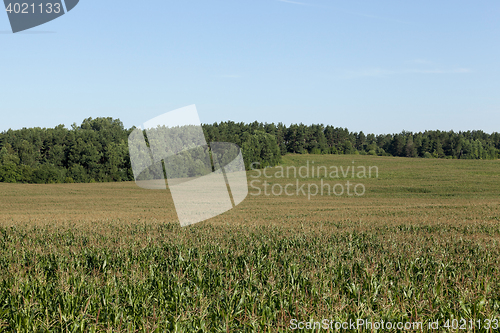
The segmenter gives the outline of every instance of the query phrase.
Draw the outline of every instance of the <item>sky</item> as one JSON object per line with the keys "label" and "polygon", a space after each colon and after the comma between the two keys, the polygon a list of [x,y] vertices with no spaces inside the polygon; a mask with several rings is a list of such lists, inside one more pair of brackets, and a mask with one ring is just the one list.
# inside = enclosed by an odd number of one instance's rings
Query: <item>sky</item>
{"label": "sky", "polygon": [[196,104],[202,124],[226,121],[322,124],[375,134],[439,130],[500,132],[500,1],[415,1],[253,0],[111,1],[82,0],[73,10],[60,18],[24,32],[13,34],[6,13],[0,15],[0,131],[30,127],[54,127],[62,123],[69,128],[89,117],[118,117],[127,128],[140,125],[152,118],[184,106]]}

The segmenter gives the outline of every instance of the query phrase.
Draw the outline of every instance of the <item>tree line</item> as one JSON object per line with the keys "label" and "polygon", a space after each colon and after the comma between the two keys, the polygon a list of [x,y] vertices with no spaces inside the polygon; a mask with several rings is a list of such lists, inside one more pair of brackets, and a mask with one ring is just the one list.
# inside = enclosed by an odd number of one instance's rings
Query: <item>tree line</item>
{"label": "tree line", "polygon": [[[241,147],[247,170],[253,162],[258,162],[260,167],[274,166],[280,163],[282,155],[289,153],[306,154],[350,154],[430,158],[477,159],[497,159],[500,155],[500,134],[496,132],[491,134],[480,131],[455,132],[451,131],[429,131],[414,133],[405,131],[401,133],[380,135],[351,132],[347,129],[334,126],[294,124],[287,126],[281,123],[275,124],[255,122],[249,124],[229,122],[202,125],[207,142],[232,142]],[[99,182],[126,181],[134,179],[130,161],[128,145],[128,136],[135,128],[125,129],[120,119],[106,118],[89,118],[84,120],[80,126],[73,124],[69,130],[62,125],[52,128],[25,128],[18,130],[10,130],[0,133],[0,182],[44,183]]]}
{"label": "tree line", "polygon": [[319,125],[292,124],[288,127],[281,123],[275,124],[265,124],[257,122],[250,124],[227,122],[205,125],[204,129],[209,138],[225,140],[236,143],[242,146],[247,134],[261,131],[272,135],[277,142],[281,155],[288,153],[309,154],[353,154],[387,156],[435,158],[476,159],[497,159],[500,155],[500,132],[488,134],[480,130],[460,132],[435,130],[415,133],[404,131],[398,134],[366,135],[362,132],[350,132],[347,128]]}

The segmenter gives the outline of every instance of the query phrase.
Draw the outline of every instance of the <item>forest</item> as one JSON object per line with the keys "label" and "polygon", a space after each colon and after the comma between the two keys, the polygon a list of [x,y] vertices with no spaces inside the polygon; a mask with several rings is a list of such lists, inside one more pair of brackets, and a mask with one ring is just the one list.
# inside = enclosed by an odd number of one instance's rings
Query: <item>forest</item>
{"label": "forest", "polygon": [[[281,156],[288,153],[305,154],[352,154],[417,158],[480,159],[498,159],[500,154],[500,134],[496,132],[489,134],[479,130],[460,132],[435,130],[415,133],[404,131],[400,133],[379,135],[351,132],[346,128],[327,126],[320,124],[307,125],[301,124],[290,125],[254,122],[249,124],[229,122],[202,125],[207,142],[231,142],[241,147],[247,170],[253,162],[259,162],[260,167],[274,166],[280,164]],[[129,156],[128,137],[136,127],[126,129],[120,119],[106,118],[86,118],[80,126],[73,124],[70,130],[63,125],[52,128],[25,128],[18,130],[8,130],[0,133],[0,182],[21,183],[74,183],[129,181],[134,179]]]}

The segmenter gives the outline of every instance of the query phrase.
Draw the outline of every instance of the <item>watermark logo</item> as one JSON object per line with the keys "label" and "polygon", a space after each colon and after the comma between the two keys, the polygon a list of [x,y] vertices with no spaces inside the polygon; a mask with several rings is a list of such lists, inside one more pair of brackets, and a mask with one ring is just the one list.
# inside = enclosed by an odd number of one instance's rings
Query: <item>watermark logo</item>
{"label": "watermark logo", "polygon": [[378,178],[379,170],[377,166],[370,166],[356,165],[353,160],[352,165],[342,166],[332,165],[328,166],[324,165],[316,165],[314,161],[307,161],[306,164],[298,167],[294,166],[279,166],[272,168],[259,169],[260,163],[256,162],[252,163],[250,167],[253,171],[249,176],[254,179],[250,181],[250,186],[252,190],[250,196],[303,196],[310,200],[318,195],[336,197],[344,196],[351,197],[359,197],[364,196],[366,192],[366,187],[362,180]]}
{"label": "watermark logo", "polygon": [[11,26],[13,33],[19,32],[25,30],[44,24],[61,16],[70,11],[78,4],[79,0],[32,0],[28,1],[24,0],[4,0],[5,7]]}
{"label": "watermark logo", "polygon": [[137,185],[146,189],[166,189],[168,184],[181,226],[186,226],[203,221],[223,213],[233,208],[244,200],[248,194],[247,179],[243,157],[240,149],[236,144],[224,142],[211,142],[209,147],[206,141],[195,105],[191,105],[177,110],[166,113],[150,120],[141,127],[136,128],[129,136],[129,149],[133,173]]}

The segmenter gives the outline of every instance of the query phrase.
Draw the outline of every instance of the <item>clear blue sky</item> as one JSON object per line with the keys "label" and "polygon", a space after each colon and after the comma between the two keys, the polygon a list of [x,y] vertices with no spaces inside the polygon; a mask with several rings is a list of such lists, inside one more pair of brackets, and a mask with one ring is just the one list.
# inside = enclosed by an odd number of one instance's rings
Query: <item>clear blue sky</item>
{"label": "clear blue sky", "polygon": [[25,127],[53,127],[59,124],[81,123],[84,118],[108,116],[121,119],[126,127],[137,126],[162,113],[195,103],[202,122],[209,123],[229,120],[243,122],[323,123],[369,133],[391,133],[432,129],[449,130],[481,129],[487,132],[500,131],[500,1],[389,1],[263,0],[101,1],[82,0],[72,11],[58,19],[23,33],[12,34],[6,13],[0,15],[0,131]]}

